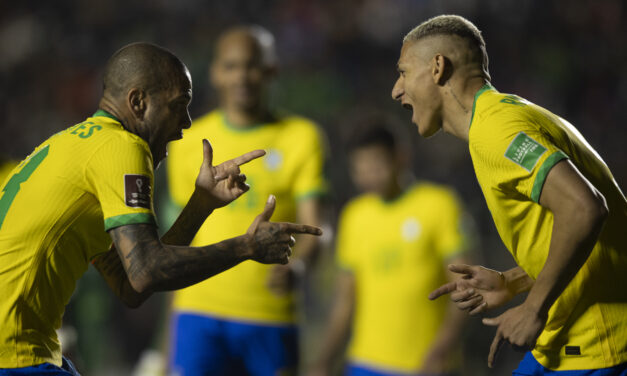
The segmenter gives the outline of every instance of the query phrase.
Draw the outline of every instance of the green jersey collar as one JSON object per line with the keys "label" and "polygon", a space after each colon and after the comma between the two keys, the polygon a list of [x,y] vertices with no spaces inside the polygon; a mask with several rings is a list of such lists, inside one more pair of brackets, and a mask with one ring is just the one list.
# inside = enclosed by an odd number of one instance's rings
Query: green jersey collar
{"label": "green jersey collar", "polygon": [[251,131],[267,123],[261,122],[242,127],[238,126],[235,125],[228,120],[225,113],[221,110],[221,115],[223,123],[227,128],[233,131],[240,132],[246,132]]}
{"label": "green jersey collar", "polygon": [[120,123],[122,122],[113,115],[101,109],[99,109],[91,116],[94,117],[107,117],[112,119]]}
{"label": "green jersey collar", "polygon": [[472,110],[471,118],[469,126],[470,127],[474,118],[474,115],[477,101],[480,95],[484,93],[485,91],[490,90],[495,90],[495,88],[489,83],[488,83],[484,85],[475,93],[474,100]]}

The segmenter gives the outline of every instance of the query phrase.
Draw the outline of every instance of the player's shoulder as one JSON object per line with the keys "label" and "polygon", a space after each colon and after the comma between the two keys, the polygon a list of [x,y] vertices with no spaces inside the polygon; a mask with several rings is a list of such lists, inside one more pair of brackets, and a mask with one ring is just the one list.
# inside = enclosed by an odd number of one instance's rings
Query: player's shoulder
{"label": "player's shoulder", "polygon": [[211,142],[220,128],[223,117],[219,110],[213,110],[193,120],[190,128],[183,130],[183,135],[182,139],[171,142],[168,146],[168,160],[172,160],[174,157],[196,155],[196,153],[191,153],[190,150],[200,149],[202,148],[200,140],[207,139]]}
{"label": "player's shoulder", "polygon": [[224,123],[224,116],[223,112],[218,109],[214,109],[196,118],[192,122],[192,126],[188,129],[191,131],[195,129],[195,128],[202,129],[209,127],[213,127],[218,126]]}
{"label": "player's shoulder", "polygon": [[119,121],[110,115],[105,116],[102,111],[98,111],[94,115],[79,123],[75,124],[52,136],[44,143],[57,143],[72,144],[79,143],[90,147],[77,148],[77,150],[88,150],[92,153],[95,153],[102,149],[117,150],[139,149],[145,152],[150,152],[147,142],[137,135],[126,130]]}
{"label": "player's shoulder", "polygon": [[365,193],[357,196],[349,200],[344,206],[342,210],[343,216],[361,216],[365,213],[371,211],[378,205],[382,202],[378,195],[370,193]]}
{"label": "player's shoulder", "polygon": [[489,89],[478,93],[476,97],[471,120],[470,129],[473,135],[481,135],[488,138],[491,135],[498,136],[518,130],[531,129],[537,128],[537,125],[547,120],[548,111],[526,99],[515,94],[502,93],[491,87]]}
{"label": "player's shoulder", "polygon": [[193,119],[191,127],[183,131],[183,140],[200,137],[206,138],[207,133],[211,132],[220,127],[225,127],[223,114],[219,109],[215,109]]}
{"label": "player's shoulder", "polygon": [[439,206],[446,205],[459,206],[461,201],[458,193],[454,187],[446,184],[429,181],[420,181],[416,183],[408,190],[407,195],[409,200],[417,201],[425,204]]}
{"label": "player's shoulder", "polygon": [[276,124],[281,127],[283,132],[297,133],[299,134],[308,135],[306,134],[312,135],[319,134],[320,129],[317,123],[310,119],[299,115],[293,114],[284,114],[277,116]]}

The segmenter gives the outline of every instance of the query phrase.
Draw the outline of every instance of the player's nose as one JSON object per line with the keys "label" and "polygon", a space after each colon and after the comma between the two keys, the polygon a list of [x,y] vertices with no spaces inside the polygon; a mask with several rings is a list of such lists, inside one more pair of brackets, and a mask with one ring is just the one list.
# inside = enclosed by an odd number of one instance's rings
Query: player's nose
{"label": "player's nose", "polygon": [[191,117],[188,110],[185,117],[182,125],[182,129],[187,129],[191,127],[192,121]]}
{"label": "player's nose", "polygon": [[398,78],[395,83],[392,90],[391,95],[393,99],[393,100],[400,101],[404,92],[401,80],[401,78]]}

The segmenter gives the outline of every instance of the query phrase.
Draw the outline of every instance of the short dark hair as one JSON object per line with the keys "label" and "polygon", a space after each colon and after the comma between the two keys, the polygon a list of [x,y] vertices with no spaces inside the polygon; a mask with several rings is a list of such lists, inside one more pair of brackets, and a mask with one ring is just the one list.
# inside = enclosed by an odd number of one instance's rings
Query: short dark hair
{"label": "short dark hair", "polygon": [[475,58],[482,66],[483,71],[488,75],[488,56],[485,42],[480,30],[471,22],[465,18],[457,15],[441,15],[429,19],[423,22],[410,31],[403,39],[403,43],[415,41],[432,36],[443,35],[455,35],[467,41],[473,49],[476,55]]}
{"label": "short dark hair", "polygon": [[392,153],[401,153],[406,152],[409,147],[408,142],[411,138],[409,132],[405,132],[404,122],[402,123],[392,116],[376,111],[360,111],[359,114],[355,114],[346,121],[343,135],[346,152],[350,153],[360,148],[375,145],[379,145],[384,147]]}
{"label": "short dark hair", "polygon": [[240,33],[246,35],[252,39],[261,54],[262,62],[267,66],[275,66],[278,60],[277,56],[275,39],[273,34],[267,29],[259,25],[251,24],[249,25],[240,25],[232,27],[220,34],[214,48],[214,58],[218,56],[218,50],[220,46],[220,42],[225,38],[231,35]]}
{"label": "short dark hair", "polygon": [[186,68],[180,59],[167,49],[150,43],[138,42],[124,46],[114,53],[105,66],[103,77],[103,88],[105,92],[115,96],[124,95],[126,90],[136,85],[148,92],[158,91],[168,87],[178,80],[178,76],[184,74]]}
{"label": "short dark hair", "polygon": [[397,142],[395,135],[383,125],[376,126],[370,126],[361,130],[355,130],[352,137],[347,142],[346,148],[349,153],[361,148],[374,145],[380,145],[392,152],[396,150]]}

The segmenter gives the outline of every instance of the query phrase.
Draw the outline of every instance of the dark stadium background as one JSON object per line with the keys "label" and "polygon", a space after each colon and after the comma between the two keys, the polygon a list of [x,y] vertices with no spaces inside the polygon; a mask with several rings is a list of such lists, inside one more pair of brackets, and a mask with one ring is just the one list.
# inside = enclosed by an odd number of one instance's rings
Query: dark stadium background
{"label": "dark stadium background", "polygon": [[[464,0],[340,0],[311,1],[299,0],[251,1],[148,0],[40,1],[0,1],[0,158],[21,159],[51,134],[80,121],[95,111],[101,90],[102,65],[113,52],[126,43],[143,40],[160,44],[172,50],[188,65],[194,81],[193,118],[215,105],[215,97],[207,83],[207,67],[216,35],[226,27],[243,23],[256,23],[266,27],[276,35],[281,71],[271,97],[277,108],[303,114],[316,120],[326,131],[330,146],[329,173],[333,192],[328,201],[331,226],[340,207],[354,193],[348,180],[341,141],[343,130],[359,112],[374,108],[401,120],[413,137],[415,176],[451,184],[459,190],[482,238],[475,249],[478,260],[493,268],[506,268],[514,264],[498,237],[475,178],[467,150],[461,142],[441,133],[431,140],[420,140],[409,121],[410,114],[389,98],[396,75],[395,67],[403,35],[419,22],[437,14],[452,13],[463,15],[477,24],[487,41],[493,85],[502,92],[516,93],[559,114],[575,125],[607,162],[623,189],[627,183],[627,47],[627,5],[621,0],[568,1]],[[163,338],[157,323],[163,320],[164,295],[154,297],[142,308],[133,312],[120,306],[92,270],[82,280],[65,317],[66,325],[78,328],[78,342],[68,350],[85,376],[129,374],[146,348],[160,348]],[[305,328],[303,352],[306,363],[317,350],[315,338],[331,298],[332,264],[332,241],[328,239],[319,270],[308,279],[303,318]],[[494,330],[470,319],[463,343],[466,375],[504,375],[513,368],[522,355],[508,349],[503,352],[495,370],[487,370],[486,359]]]}

